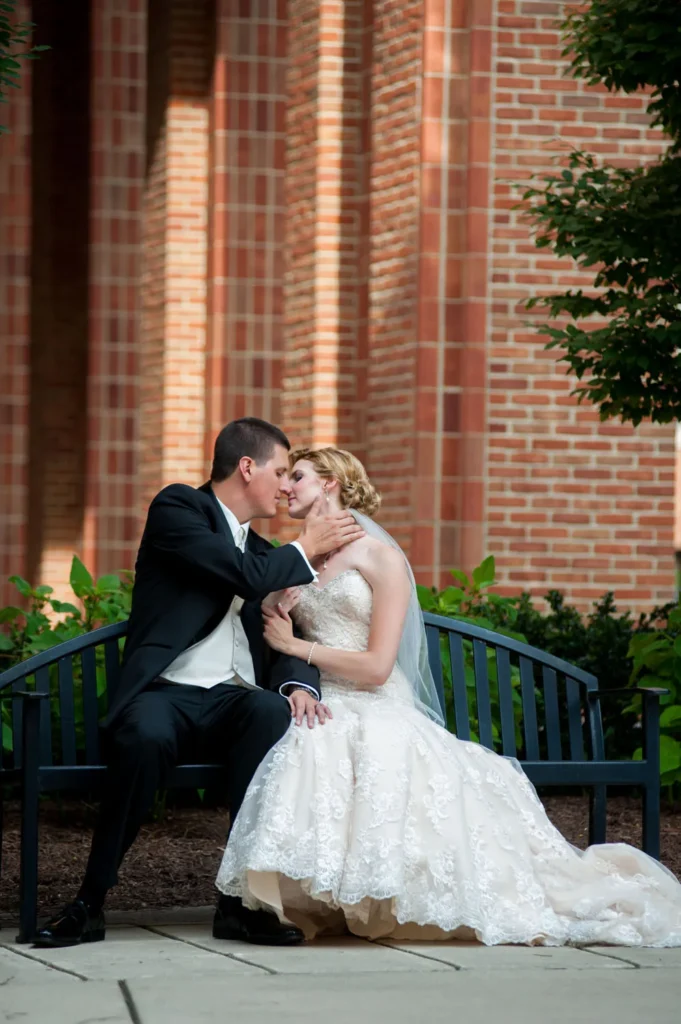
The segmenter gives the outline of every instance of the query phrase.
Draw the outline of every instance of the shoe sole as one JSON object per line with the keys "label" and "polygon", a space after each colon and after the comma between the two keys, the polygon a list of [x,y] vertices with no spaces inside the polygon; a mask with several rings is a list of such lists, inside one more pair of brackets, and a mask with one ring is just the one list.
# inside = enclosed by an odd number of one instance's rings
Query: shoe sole
{"label": "shoe sole", "polygon": [[105,938],[105,929],[99,929],[87,933],[79,939],[73,940],[60,940],[54,939],[50,940],[44,939],[34,939],[32,943],[34,948],[66,948],[94,942],[103,941]]}
{"label": "shoe sole", "polygon": [[257,945],[280,946],[291,946],[298,945],[304,942],[304,937],[286,938],[275,936],[266,936],[256,937],[236,930],[226,934],[213,931],[213,938],[225,941],[239,941]]}

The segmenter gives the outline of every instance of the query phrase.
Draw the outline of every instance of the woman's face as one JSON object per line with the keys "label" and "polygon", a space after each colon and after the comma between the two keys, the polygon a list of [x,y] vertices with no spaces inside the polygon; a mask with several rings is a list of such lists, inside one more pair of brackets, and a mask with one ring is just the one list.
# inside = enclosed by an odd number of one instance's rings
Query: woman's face
{"label": "woman's face", "polygon": [[290,494],[288,499],[290,516],[295,519],[303,519],[308,513],[312,505],[322,490],[324,481],[316,472],[311,462],[304,460],[299,460],[294,465],[289,475]]}

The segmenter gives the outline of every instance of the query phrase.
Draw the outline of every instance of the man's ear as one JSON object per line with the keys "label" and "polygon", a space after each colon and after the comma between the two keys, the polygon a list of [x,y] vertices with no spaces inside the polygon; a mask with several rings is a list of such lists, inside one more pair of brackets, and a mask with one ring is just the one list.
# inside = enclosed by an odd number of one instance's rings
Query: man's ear
{"label": "man's ear", "polygon": [[246,483],[250,482],[253,476],[254,464],[254,460],[248,456],[244,456],[239,460],[238,469],[241,475],[242,480]]}

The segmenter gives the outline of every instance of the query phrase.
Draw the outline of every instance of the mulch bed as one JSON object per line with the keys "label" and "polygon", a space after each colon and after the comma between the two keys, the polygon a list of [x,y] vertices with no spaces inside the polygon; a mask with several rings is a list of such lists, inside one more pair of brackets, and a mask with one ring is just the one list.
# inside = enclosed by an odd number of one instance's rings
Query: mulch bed
{"label": "mulch bed", "polygon": [[[227,820],[226,811],[203,807],[170,808],[162,821],[150,824],[144,828],[123,865],[120,882],[107,899],[107,908],[113,910],[134,910],[211,904],[215,897],[213,882],[224,845]],[[49,801],[41,805],[41,831],[39,903],[42,913],[51,913],[75,894],[85,866],[96,809],[86,803],[74,801],[60,805]],[[0,924],[16,920],[18,913],[19,853],[19,816],[17,803],[10,802],[6,805],[2,873],[0,884]],[[571,842],[582,849],[586,846],[588,805],[586,797],[553,795],[544,799],[551,820]],[[612,796],[608,803],[608,840],[626,842],[640,847],[640,801],[632,797]],[[681,878],[681,805],[662,808],[661,860]]]}

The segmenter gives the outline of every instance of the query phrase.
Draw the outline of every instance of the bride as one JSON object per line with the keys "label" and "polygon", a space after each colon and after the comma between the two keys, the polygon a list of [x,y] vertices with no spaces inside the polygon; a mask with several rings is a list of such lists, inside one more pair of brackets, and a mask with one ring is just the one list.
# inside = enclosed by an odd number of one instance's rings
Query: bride
{"label": "bride", "polygon": [[[291,727],[259,767],[232,828],[216,883],[223,893],[241,898],[248,907],[271,910],[301,928],[307,938],[346,930],[368,938],[422,939],[475,938],[486,944],[515,943],[529,944],[604,943],[634,946],[681,946],[681,885],[667,869],[642,852],[625,844],[596,845],[583,852],[570,845],[550,822],[533,787],[516,762],[452,735],[445,728],[427,660],[424,632],[412,573],[400,548],[371,518],[381,502],[360,462],[348,452],[329,448],[299,451],[292,456],[290,515],[303,519],[315,503],[352,509],[367,535],[322,561],[317,581],[295,592],[276,595],[272,607],[264,607],[266,641],[275,649],[302,658],[319,667],[328,716],[323,728]],[[288,606],[304,639],[294,636]]]}

